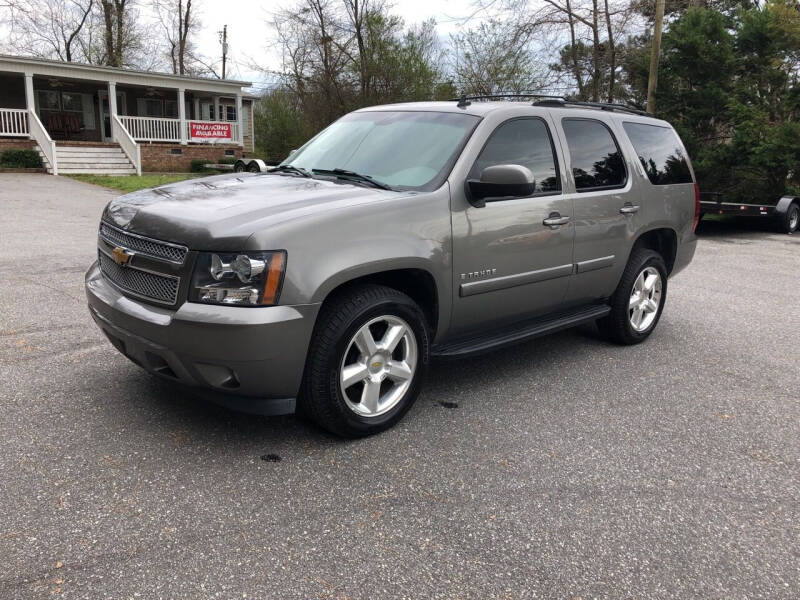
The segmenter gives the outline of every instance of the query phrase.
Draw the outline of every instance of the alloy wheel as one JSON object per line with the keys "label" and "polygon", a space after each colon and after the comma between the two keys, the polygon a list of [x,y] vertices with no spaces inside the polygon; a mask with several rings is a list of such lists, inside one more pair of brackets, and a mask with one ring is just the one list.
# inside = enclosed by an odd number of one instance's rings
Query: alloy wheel
{"label": "alloy wheel", "polygon": [[631,326],[635,331],[640,333],[646,331],[655,321],[660,306],[663,288],[661,275],[658,270],[650,266],[641,271],[634,283],[628,306],[629,318]]}
{"label": "alloy wheel", "polygon": [[385,315],[370,320],[358,330],[348,343],[339,369],[339,382],[341,391],[347,405],[353,412],[364,417],[376,417],[389,411],[399,403],[411,386],[418,363],[418,353],[417,342],[412,328],[401,318],[391,315]]}

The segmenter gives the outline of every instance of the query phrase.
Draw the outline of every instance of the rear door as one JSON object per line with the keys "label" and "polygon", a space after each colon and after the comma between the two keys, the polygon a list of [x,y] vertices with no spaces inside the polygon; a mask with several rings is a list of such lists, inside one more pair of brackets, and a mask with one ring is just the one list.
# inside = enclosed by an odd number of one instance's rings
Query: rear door
{"label": "rear door", "polygon": [[567,166],[569,194],[573,202],[575,238],[574,251],[575,271],[566,300],[569,305],[585,304],[611,295],[615,289],[628,258],[632,240],[642,221],[640,190],[631,172],[631,166],[622,151],[610,119],[565,116],[558,120]]}
{"label": "rear door", "polygon": [[[527,116],[507,119],[494,128],[470,168],[467,178],[478,178],[485,167],[501,164],[516,164],[526,166],[533,172],[536,182],[535,191],[530,197],[498,199],[478,208],[468,204],[463,191],[463,180],[453,187],[453,269],[454,275],[453,334],[491,323],[509,322],[554,311],[563,302],[572,272],[572,251],[573,235],[571,199],[563,194],[561,175],[550,126],[542,117]],[[556,225],[545,225],[547,219],[563,222]]]}

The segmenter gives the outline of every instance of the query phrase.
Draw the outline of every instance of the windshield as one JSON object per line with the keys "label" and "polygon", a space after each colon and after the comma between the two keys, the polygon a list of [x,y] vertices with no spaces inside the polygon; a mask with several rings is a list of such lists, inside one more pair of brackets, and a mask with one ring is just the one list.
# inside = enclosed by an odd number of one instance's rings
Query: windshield
{"label": "windshield", "polygon": [[336,121],[312,139],[284,162],[308,171],[342,169],[365,175],[393,187],[408,189],[433,189],[442,183],[465,141],[479,119],[475,116],[456,113],[384,111],[351,113]]}

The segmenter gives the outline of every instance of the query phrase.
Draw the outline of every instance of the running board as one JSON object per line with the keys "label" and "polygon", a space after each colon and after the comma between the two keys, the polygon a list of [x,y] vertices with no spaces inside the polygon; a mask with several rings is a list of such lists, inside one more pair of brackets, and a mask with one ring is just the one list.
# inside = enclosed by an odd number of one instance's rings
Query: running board
{"label": "running board", "polygon": [[490,351],[496,348],[517,343],[572,327],[601,318],[609,314],[611,308],[606,305],[599,305],[582,308],[578,311],[557,316],[553,318],[539,319],[505,326],[499,329],[457,340],[440,345],[435,345],[431,351],[432,356],[438,358],[458,358]]}

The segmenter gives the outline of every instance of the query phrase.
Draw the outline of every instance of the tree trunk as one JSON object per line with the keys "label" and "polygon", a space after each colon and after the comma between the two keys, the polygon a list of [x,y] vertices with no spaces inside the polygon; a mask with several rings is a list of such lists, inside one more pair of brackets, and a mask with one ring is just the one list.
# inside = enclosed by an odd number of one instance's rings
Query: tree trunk
{"label": "tree trunk", "polygon": [[656,105],[655,96],[657,85],[659,63],[663,21],[665,0],[656,0],[656,9],[650,67],[646,108],[648,112],[655,114]]}
{"label": "tree trunk", "polygon": [[604,0],[604,4],[607,30],[609,51],[609,74],[608,97],[608,102],[613,103],[614,97],[616,69],[616,51],[609,8],[608,0]]}
{"label": "tree trunk", "polygon": [[598,26],[598,0],[592,0],[593,7],[592,16],[593,52],[593,71],[592,102],[599,102],[600,98],[601,71],[600,62],[600,44]]}
{"label": "tree trunk", "polygon": [[571,42],[570,47],[574,74],[578,88],[579,96],[582,101],[586,98],[583,80],[576,47],[575,21],[573,17],[570,0],[566,0],[566,11],[569,25]]}

